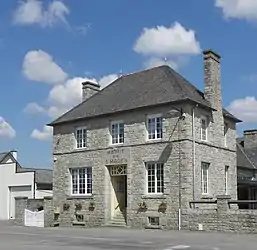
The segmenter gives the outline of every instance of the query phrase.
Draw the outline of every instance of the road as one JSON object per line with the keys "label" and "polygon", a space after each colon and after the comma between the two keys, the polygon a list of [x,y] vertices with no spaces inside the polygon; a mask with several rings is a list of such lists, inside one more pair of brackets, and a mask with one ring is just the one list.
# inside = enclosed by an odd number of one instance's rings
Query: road
{"label": "road", "polygon": [[257,235],[245,235],[196,232],[160,231],[147,231],[130,229],[110,228],[74,229],[68,228],[30,228],[18,227],[4,224],[0,224],[0,249],[7,250],[54,250],[111,250],[145,250],[177,250],[181,249],[194,250],[257,250]]}

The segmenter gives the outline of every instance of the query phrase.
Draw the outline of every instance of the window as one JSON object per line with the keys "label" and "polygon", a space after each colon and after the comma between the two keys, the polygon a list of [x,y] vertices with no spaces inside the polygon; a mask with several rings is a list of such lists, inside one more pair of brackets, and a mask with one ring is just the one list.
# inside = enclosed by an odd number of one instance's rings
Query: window
{"label": "window", "polygon": [[228,176],[229,166],[225,166],[225,194],[228,194]]}
{"label": "window", "polygon": [[207,130],[208,124],[207,117],[201,117],[201,132],[200,130],[201,134],[201,140],[206,141],[207,141]]}
{"label": "window", "polygon": [[202,194],[208,194],[209,189],[208,191],[209,182],[208,184],[209,178],[209,163],[202,162],[201,167],[201,180],[202,190]]}
{"label": "window", "polygon": [[148,134],[148,138],[149,140],[160,139],[163,137],[163,118],[159,116],[154,116],[156,117],[149,117],[147,123]]}
{"label": "window", "polygon": [[76,147],[79,148],[85,148],[87,145],[87,132],[86,128],[77,128],[76,131]]}
{"label": "window", "polygon": [[160,217],[148,217],[149,223],[150,225],[155,226],[159,226],[160,225],[159,218]]}
{"label": "window", "polygon": [[226,123],[224,123],[224,144],[226,148],[227,146],[227,138],[228,124]]}
{"label": "window", "polygon": [[80,168],[76,169],[72,169],[70,170],[71,174],[72,189],[71,192],[72,195],[85,195],[92,194],[92,168]]}
{"label": "window", "polygon": [[111,139],[112,144],[115,144],[124,143],[124,124],[122,123],[118,123],[119,122],[115,123],[112,123],[111,126]]}
{"label": "window", "polygon": [[164,167],[163,163],[147,163],[147,185],[147,192],[151,194],[156,194],[165,192],[164,191]]}

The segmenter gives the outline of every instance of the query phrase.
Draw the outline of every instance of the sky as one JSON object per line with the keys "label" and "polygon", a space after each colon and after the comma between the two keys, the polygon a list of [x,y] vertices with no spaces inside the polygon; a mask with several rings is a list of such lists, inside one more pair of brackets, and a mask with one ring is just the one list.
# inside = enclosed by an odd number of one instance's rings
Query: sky
{"label": "sky", "polygon": [[1,87],[0,110],[0,151],[18,150],[18,161],[25,167],[52,168],[52,129],[46,125],[81,101],[81,83],[88,79],[98,82],[102,88],[106,86],[120,75],[134,72],[166,63],[176,70],[201,90],[203,90],[203,71],[202,50],[213,49],[222,56],[221,63],[223,106],[243,121],[236,129],[239,137],[244,129],[257,129],[257,0],[251,0],[140,0],[109,1],[101,0],[9,0],[0,2],[0,81]]}

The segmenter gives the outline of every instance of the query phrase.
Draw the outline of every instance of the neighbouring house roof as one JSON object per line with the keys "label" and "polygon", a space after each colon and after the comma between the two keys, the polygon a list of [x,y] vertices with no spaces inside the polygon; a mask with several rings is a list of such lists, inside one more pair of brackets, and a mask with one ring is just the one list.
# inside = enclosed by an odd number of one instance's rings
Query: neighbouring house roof
{"label": "neighbouring house roof", "polygon": [[3,152],[1,153],[0,154],[0,163],[1,163],[9,152]]}
{"label": "neighbouring house roof", "polygon": [[[89,98],[49,124],[47,125],[51,126],[62,123],[83,119],[120,112],[132,110],[145,107],[177,102],[186,101],[194,102],[206,108],[212,109],[211,105],[204,97],[203,93],[179,74],[168,66],[166,65],[161,66],[142,71],[127,75],[122,76],[113,82],[108,86]],[[225,117],[235,120],[237,122],[241,122],[224,108],[223,112]]]}
{"label": "neighbouring house roof", "polygon": [[52,184],[53,180],[53,171],[49,169],[43,169],[27,168],[23,168],[21,167],[17,169],[17,172],[35,172],[35,180],[37,184]]}
{"label": "neighbouring house roof", "polygon": [[244,148],[243,144],[244,140],[243,138],[237,138],[237,166],[240,167],[250,169],[256,169],[257,165],[257,147],[255,148],[248,149]]}
{"label": "neighbouring house roof", "polygon": [[[53,171],[50,169],[43,169],[29,168],[25,168],[21,167],[19,163],[13,158],[17,163],[16,173],[31,172],[35,172],[35,182],[38,184],[52,184],[53,180]],[[9,153],[11,157],[12,155],[12,153],[10,152],[0,152],[0,164]]]}

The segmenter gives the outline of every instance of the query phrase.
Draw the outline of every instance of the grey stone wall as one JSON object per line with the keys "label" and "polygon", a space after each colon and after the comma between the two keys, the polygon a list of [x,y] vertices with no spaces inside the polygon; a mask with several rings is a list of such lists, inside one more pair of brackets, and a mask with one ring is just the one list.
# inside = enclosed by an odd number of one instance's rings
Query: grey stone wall
{"label": "grey stone wall", "polygon": [[14,221],[16,225],[20,225],[23,226],[24,224],[24,217],[25,209],[27,209],[31,211],[36,211],[41,207],[43,207],[44,211],[44,223],[45,227],[50,227],[54,225],[54,213],[52,197],[46,197],[43,199],[28,199],[28,197],[16,197],[15,200],[15,219]]}
{"label": "grey stone wall", "polygon": [[[257,210],[235,210],[231,209],[229,205],[230,197],[225,196],[217,197],[217,203],[213,209],[187,209],[183,211],[182,216],[182,229],[186,230],[199,231],[197,230],[208,231],[245,233],[257,233]],[[207,205],[204,207],[208,207]]]}
{"label": "grey stone wall", "polygon": [[[178,115],[171,112],[173,106],[168,105],[160,107],[130,112],[106,118],[106,117],[58,126],[54,128],[53,148],[54,160],[53,202],[54,208],[60,211],[59,219],[61,227],[74,225],[75,205],[78,201],[82,203],[82,212],[84,216],[83,225],[88,227],[103,225],[110,219],[110,183],[110,177],[108,169],[105,165],[105,155],[107,150],[111,148],[109,127],[111,121],[122,120],[125,125],[125,143],[121,147],[129,151],[129,159],[127,172],[128,198],[127,219],[129,227],[145,227],[149,216],[155,216],[160,217],[162,228],[173,229],[178,228],[178,216],[179,200],[181,196],[181,208],[189,208],[189,202],[195,198],[204,199],[214,199],[216,195],[225,194],[225,165],[230,166],[229,177],[229,193],[235,200],[237,195],[236,182],[235,124],[228,120],[229,127],[227,148],[225,147],[223,131],[215,132],[220,129],[211,118],[208,130],[208,142],[201,142],[200,137],[200,114],[205,114],[212,118],[212,113],[198,107],[195,111],[195,193],[193,196],[193,150],[192,105],[184,105],[185,119],[178,122]],[[70,176],[69,169],[91,166],[93,170],[93,195],[79,198],[70,196]],[[146,182],[145,165],[146,161],[161,161],[165,163],[165,186],[164,195],[158,196],[146,195]],[[153,142],[146,141],[146,119],[147,115],[163,113],[164,123],[163,139]],[[201,161],[206,161],[210,163],[210,193],[207,198],[201,196]],[[76,126],[86,126],[88,130],[88,145],[87,149],[76,150],[74,132]],[[147,212],[138,212],[138,204],[144,200],[148,206]],[[158,212],[158,207],[162,200],[166,202],[168,207],[165,213]],[[88,211],[89,201],[94,201],[96,205],[94,211]],[[71,208],[67,211],[63,210],[63,203],[68,203]]]}

